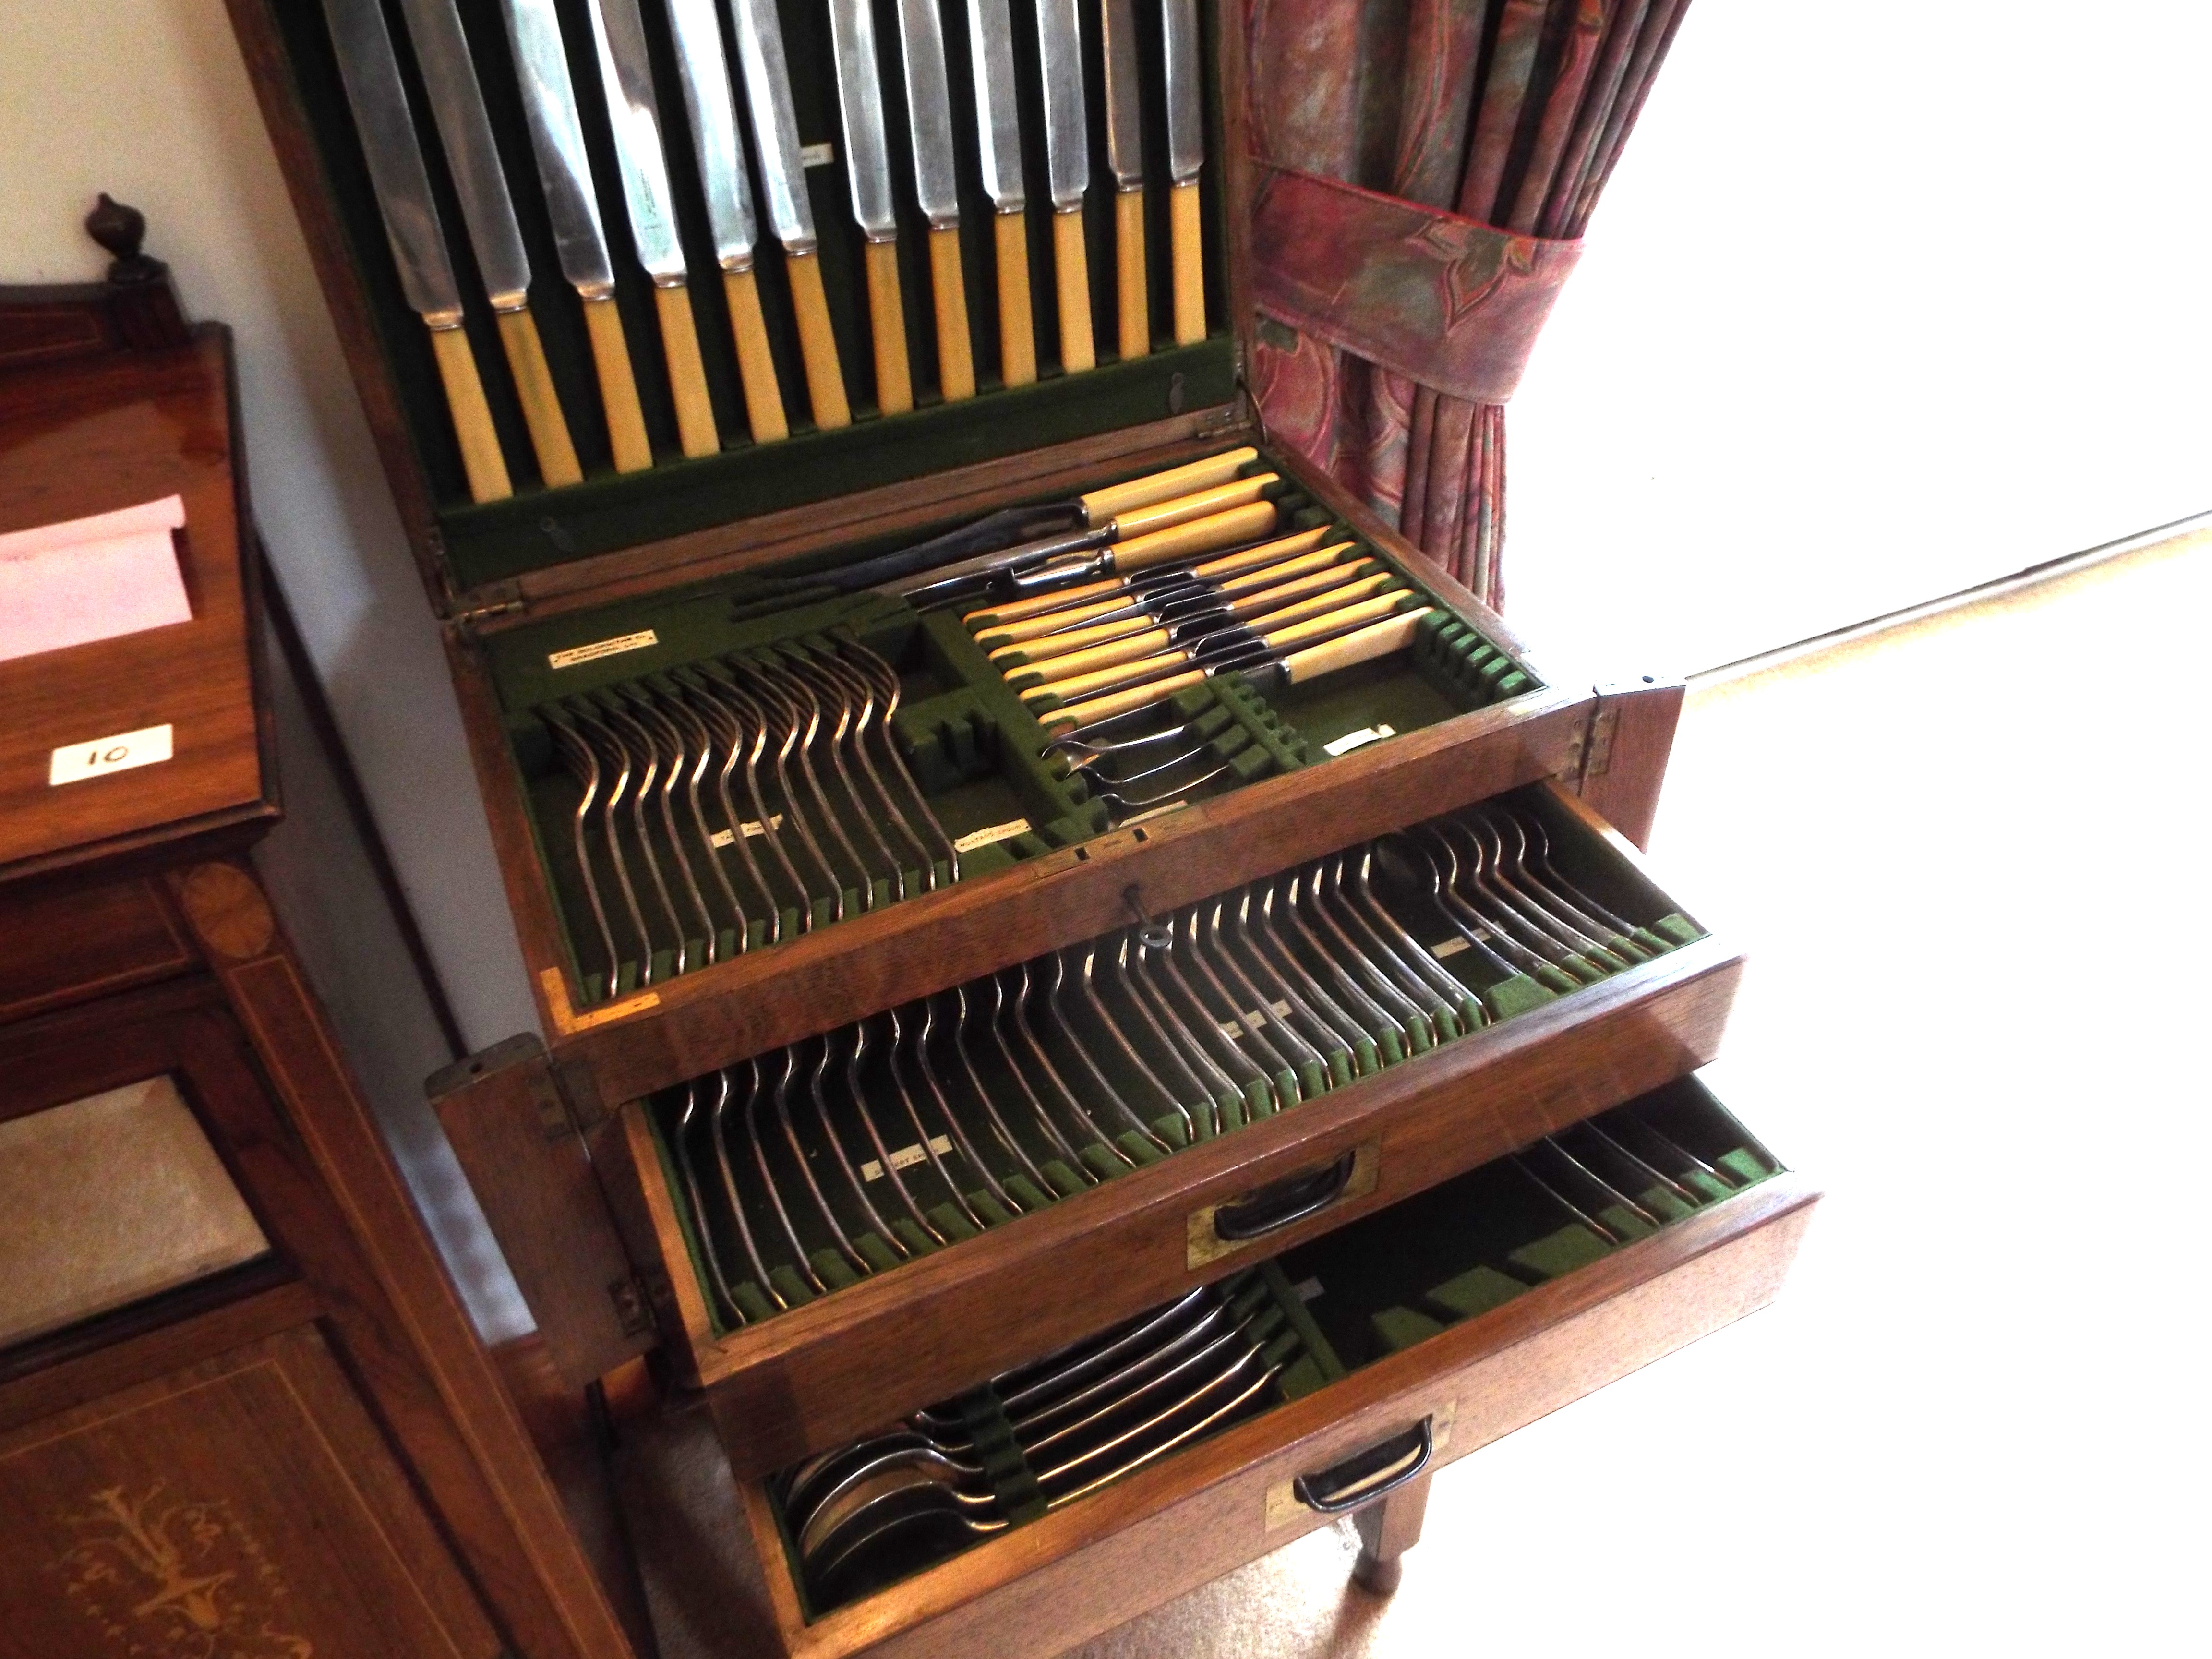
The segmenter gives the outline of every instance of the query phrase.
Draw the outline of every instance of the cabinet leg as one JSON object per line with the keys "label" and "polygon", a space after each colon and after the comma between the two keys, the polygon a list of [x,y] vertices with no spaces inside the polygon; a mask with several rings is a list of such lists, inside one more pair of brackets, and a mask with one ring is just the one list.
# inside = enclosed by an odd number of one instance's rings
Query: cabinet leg
{"label": "cabinet leg", "polygon": [[1352,1517],[1363,1546],[1353,1569],[1354,1581],[1374,1594],[1387,1595],[1397,1589],[1402,1574],[1402,1553],[1419,1540],[1431,1476],[1425,1474],[1396,1489],[1380,1502],[1357,1511]]}

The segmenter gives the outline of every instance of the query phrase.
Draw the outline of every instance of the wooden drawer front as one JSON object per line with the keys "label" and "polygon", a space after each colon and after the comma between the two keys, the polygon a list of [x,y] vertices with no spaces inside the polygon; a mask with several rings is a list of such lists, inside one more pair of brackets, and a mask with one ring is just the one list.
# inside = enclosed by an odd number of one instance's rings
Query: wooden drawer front
{"label": "wooden drawer front", "polygon": [[0,893],[0,1021],[6,1021],[181,972],[193,966],[194,954],[160,898],[155,878],[142,877],[98,886],[46,887]]}
{"label": "wooden drawer front", "polygon": [[[1211,1580],[1321,1525],[1326,1518],[1297,1501],[1291,1486],[1428,1421],[1438,1463],[1459,1457],[1765,1304],[1777,1293],[1819,1194],[1805,1179],[1782,1171],[1441,1329],[1405,1331],[1405,1308],[1374,1309],[1411,1346],[1369,1352],[1342,1378],[1192,1445],[1042,1518],[996,1536],[863,1599],[808,1619],[767,1482],[728,1480],[707,1449],[665,1427],[626,1455],[626,1498],[645,1527],[639,1551],[665,1642],[672,1630],[707,1651],[720,1631],[760,1624],[777,1631],[782,1653],[814,1659],[862,1653],[908,1659],[1048,1656]],[[1399,1247],[1417,1259],[1436,1223],[1407,1209],[1369,1221],[1368,1261]],[[740,1523],[738,1547],[713,1559],[663,1555],[664,1537]],[[1311,1271],[1333,1240],[1279,1259],[1285,1280]],[[1692,1082],[1664,1092],[1703,1095]]]}
{"label": "wooden drawer front", "polygon": [[0,1551],[0,1601],[9,1611],[0,1650],[10,1655],[205,1653],[271,1659],[310,1653],[396,1659],[491,1659],[501,1644],[338,1366],[313,1327],[301,1327],[235,1348],[213,1359],[0,1437],[0,1513],[9,1516],[8,1547]]}
{"label": "wooden drawer front", "polygon": [[[1045,1151],[1036,1153],[1062,1198],[1047,1202],[1008,1158],[1000,1176],[1030,1210],[975,1235],[923,1186],[961,1170],[947,1141],[939,1170],[925,1158],[905,1100],[928,1100],[918,1081],[903,1098],[884,1082],[870,1114],[881,1121],[850,1158],[872,1159],[876,1214],[896,1217],[915,1254],[903,1261],[863,1233],[853,1258],[878,1264],[857,1282],[822,1231],[769,1275],[792,1307],[775,1310],[756,1284],[732,1283],[746,1238],[729,1206],[704,1115],[725,1097],[721,1077],[625,1110],[605,1173],[611,1189],[636,1195],[632,1249],[665,1271],[661,1313],[677,1360],[710,1389],[744,1472],[753,1474],[847,1439],[888,1417],[963,1389],[1034,1351],[1174,1297],[1691,1071],[1714,1057],[1741,967],[1736,955],[1683,919],[1679,906],[1641,873],[1633,851],[1567,798],[1540,789],[1506,799],[1510,810],[1548,824],[1558,856],[1640,926],[1668,921],[1688,939],[1559,996],[1517,980],[1537,1000],[1522,1007],[1487,989],[1492,1021],[1376,1070],[1328,1083],[1310,1061],[1302,1102],[1290,1087],[1234,1133],[1211,1128],[1186,1146],[1182,1118],[1161,1117],[1152,1143],[1121,1131],[1127,1157],[1102,1144],[1084,1149],[1090,1169],[1111,1176],[1088,1188]],[[781,1220],[823,1191],[829,1208],[861,1180],[842,1174],[830,1135],[818,1127],[820,1170],[811,1189],[786,1171],[782,1191],[740,1194],[763,1260],[775,1260]],[[1279,1182],[1329,1189],[1258,1230],[1231,1230],[1217,1212]],[[781,1111],[739,1067],[728,1099],[773,1138]],[[808,1049],[795,1064],[786,1103],[805,1128],[811,1101]],[[750,1145],[731,1126],[722,1136],[735,1182],[747,1183]],[[990,1156],[992,1127],[972,1112],[964,1150]],[[1103,1071],[1091,1073],[1090,1108],[1111,1121]],[[915,1230],[926,1218],[957,1243],[932,1249]],[[827,1087],[836,1090],[848,1051],[836,1048]],[[909,1174],[896,1185],[880,1174],[911,1155]],[[810,1293],[799,1267],[818,1273],[827,1294]],[[715,1255],[696,1243],[702,1208]],[[1085,1077],[1065,1054],[1054,1076]],[[908,1185],[924,1195],[902,1212]],[[1130,1073],[1115,1086],[1137,1099]]]}

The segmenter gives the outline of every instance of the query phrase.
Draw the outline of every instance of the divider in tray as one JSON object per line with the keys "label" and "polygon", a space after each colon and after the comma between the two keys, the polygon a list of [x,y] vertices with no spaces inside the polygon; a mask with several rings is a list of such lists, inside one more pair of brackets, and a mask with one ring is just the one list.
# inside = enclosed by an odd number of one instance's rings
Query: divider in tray
{"label": "divider in tray", "polygon": [[793,1575],[809,1619],[877,1591],[1243,1421],[1340,1381],[1364,1366],[1426,1340],[1779,1173],[1783,1166],[1692,1078],[1675,1083],[1484,1165],[1261,1265],[1024,1365],[869,1437],[812,1458],[770,1479],[768,1493]]}
{"label": "divider in tray", "polygon": [[[1278,478],[1264,487],[1275,516],[1262,541],[1231,550],[1231,559],[1292,561],[1308,571],[1324,555],[1369,609],[1387,608],[1403,639],[1390,653],[1289,684],[1246,654],[1138,687],[1150,700],[1073,744],[1057,702],[1006,678],[963,608],[923,609],[893,592],[807,592],[807,574],[737,578],[501,632],[485,642],[537,842],[586,1006],[1093,837],[1127,822],[1539,689],[1533,676],[1303,492]],[[1327,631],[1328,589],[1297,612],[1332,652],[1372,620]]]}
{"label": "divider in tray", "polygon": [[760,1322],[941,1250],[1382,1071],[1702,938],[1702,931],[1540,788],[1517,792],[1035,960],[695,1079],[649,1102],[648,1119],[713,1328],[718,1334]]}

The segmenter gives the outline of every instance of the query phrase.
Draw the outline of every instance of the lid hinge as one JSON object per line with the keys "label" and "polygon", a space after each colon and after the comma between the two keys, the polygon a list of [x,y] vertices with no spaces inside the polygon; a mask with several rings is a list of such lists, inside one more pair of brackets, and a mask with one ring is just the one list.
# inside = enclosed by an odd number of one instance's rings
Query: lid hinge
{"label": "lid hinge", "polygon": [[526,611],[528,605],[519,580],[511,579],[475,588],[470,595],[481,602],[454,613],[450,619],[456,629],[468,637],[483,620],[495,617]]}
{"label": "lid hinge", "polygon": [[620,1330],[628,1336],[647,1336],[655,1332],[655,1322],[652,1307],[653,1297],[642,1274],[635,1273],[611,1280],[606,1288]]}

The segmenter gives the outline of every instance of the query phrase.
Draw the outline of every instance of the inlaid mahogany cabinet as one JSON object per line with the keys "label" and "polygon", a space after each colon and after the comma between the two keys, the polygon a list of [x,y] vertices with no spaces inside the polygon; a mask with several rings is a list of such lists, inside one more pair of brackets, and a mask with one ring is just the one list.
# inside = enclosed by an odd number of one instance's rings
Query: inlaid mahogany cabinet
{"label": "inlaid mahogany cabinet", "polygon": [[[191,620],[0,662],[0,1653],[27,1659],[218,1653],[253,1659],[328,1656],[614,1657],[628,1651],[543,1470],[344,1065],[246,854],[281,815],[259,641],[263,620],[225,330],[184,327],[159,267],[138,256],[125,214],[116,280],[72,289],[0,290],[0,532],[182,496],[185,526],[174,538]],[[78,776],[52,757],[161,728],[167,758]]]}
{"label": "inlaid mahogany cabinet", "polygon": [[[497,174],[532,272],[526,316],[459,260],[456,307],[432,314],[403,279],[343,53],[318,7],[232,0],[232,15],[438,615],[544,1034],[498,1045],[432,1081],[441,1117],[571,1390],[648,1353],[661,1405],[619,1430],[621,1522],[663,1652],[1047,1654],[1354,1509],[1377,1587],[1391,1581],[1433,1468],[1757,1306],[1774,1294],[1816,1196],[1689,1078],[1717,1054],[1742,960],[1643,859],[1682,686],[1568,675],[1331,482],[1270,443],[1243,383],[1250,309],[1242,8],[1209,3],[1182,59],[1171,7],[1135,9],[1135,123],[1147,154],[1203,148],[1197,178],[1116,190],[1097,17],[1081,9],[1097,185],[1058,211],[1000,212],[962,138],[957,216],[923,212],[899,179],[891,226],[859,227],[831,27],[852,6],[644,7],[635,59],[582,8],[459,4],[456,31],[386,8],[400,82],[421,88],[404,131],[456,252],[467,185]],[[993,515],[1061,534],[1073,500],[1130,531],[1115,557],[1225,559],[1339,561],[1375,632],[1270,633],[1191,672],[1041,669],[1030,588],[1008,583],[943,605],[887,556]],[[1236,1410],[1197,1413],[1121,1479],[1054,1484],[998,1393],[1200,1297],[1267,1342]],[[811,1572],[791,1471],[899,1422],[943,1423],[951,1401],[1007,1429],[1014,1462],[963,1478],[980,1522],[856,1589]],[[696,158],[731,94],[698,102],[679,14],[720,19],[744,135],[736,159],[771,218],[789,178],[760,125],[762,18],[780,32],[811,241],[778,230],[738,254],[716,228]],[[586,282],[540,147],[553,81],[568,84],[611,283]],[[1039,27],[1021,6],[1010,88],[1033,187],[1048,177]],[[624,192],[641,131],[665,171],[684,283],[633,257],[658,234]],[[1189,750],[1180,790],[1066,742],[1070,723],[1114,754],[1139,708]],[[427,106],[465,49],[489,134],[471,163]],[[1187,522],[1150,520],[1145,480],[1218,461],[1222,496]],[[905,169],[898,6],[882,5],[879,93]],[[976,130],[962,14],[942,7],[956,129]],[[551,15],[566,39],[519,76],[511,18]],[[1084,572],[1106,610],[1132,600],[1103,562]]]}

